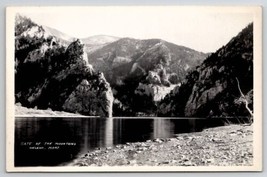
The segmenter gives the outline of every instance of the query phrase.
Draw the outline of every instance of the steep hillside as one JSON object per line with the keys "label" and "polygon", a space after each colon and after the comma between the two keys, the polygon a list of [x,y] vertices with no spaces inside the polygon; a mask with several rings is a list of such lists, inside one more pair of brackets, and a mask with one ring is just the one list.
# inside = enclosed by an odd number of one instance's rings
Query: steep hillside
{"label": "steep hillside", "polygon": [[222,47],[214,53],[209,56],[202,64],[188,74],[185,80],[180,87],[176,87],[160,104],[158,111],[159,115],[164,116],[185,116],[202,117],[213,116],[217,117],[238,116],[247,116],[251,115],[243,102],[246,98],[249,110],[253,110],[253,24],[250,24],[244,29],[226,45]]}
{"label": "steep hillside", "polygon": [[110,83],[114,84],[117,82],[121,82],[126,76],[131,75],[132,71],[138,68],[144,71],[145,75],[156,67],[161,64],[166,68],[167,73],[172,73],[177,74],[179,81],[183,79],[188,70],[198,65],[205,59],[207,55],[182,46],[180,46],[158,39],[140,40],[129,38],[122,38],[103,47],[91,53],[88,53],[88,58],[89,62],[93,65],[95,69],[100,71],[104,73]]}
{"label": "steep hillside", "polygon": [[44,30],[48,35],[53,36],[58,40],[58,42],[65,46],[67,46],[72,42],[76,39],[75,38],[64,33],[60,31],[50,27],[44,26],[42,26]]}
{"label": "steep hillside", "polygon": [[158,39],[140,40],[129,38],[123,38],[111,43],[110,43],[95,51],[88,54],[88,60],[93,66],[95,70],[103,72],[108,82],[111,84],[115,98],[115,107],[114,114],[118,116],[125,115],[131,116],[142,115],[155,115],[155,109],[158,101],[162,99],[177,85],[183,80],[187,72],[202,62],[207,55],[182,46],[177,45]]}
{"label": "steep hillside", "polygon": [[45,28],[36,24],[29,19],[18,15],[16,18],[15,33],[15,101],[26,107],[36,107],[39,109],[45,109],[50,108],[54,110],[74,112],[89,115],[112,116],[113,95],[110,86],[101,73],[96,73],[87,60],[87,56],[84,50],[84,47],[80,40],[76,40],[72,42],[66,47],[55,36],[51,35],[51,31],[46,31]]}

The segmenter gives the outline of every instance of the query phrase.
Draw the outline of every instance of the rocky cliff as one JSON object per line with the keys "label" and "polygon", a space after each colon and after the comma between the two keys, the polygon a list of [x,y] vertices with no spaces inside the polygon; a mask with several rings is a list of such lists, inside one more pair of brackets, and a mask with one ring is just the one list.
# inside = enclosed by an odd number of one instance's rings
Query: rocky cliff
{"label": "rocky cliff", "polygon": [[160,104],[159,109],[159,115],[168,116],[185,116],[202,117],[213,116],[217,117],[238,116],[248,116],[249,112],[243,103],[239,101],[243,94],[247,101],[249,109],[253,110],[253,33],[253,24],[249,24],[246,28],[242,30],[239,34],[214,53],[209,56],[202,64],[188,74],[180,87],[177,87],[169,94],[165,98]]}
{"label": "rocky cliff", "polygon": [[108,83],[106,81],[102,73],[100,75],[89,81],[85,79],[81,82],[69,96],[66,100],[63,105],[63,109],[70,112],[77,112],[82,113],[88,115],[98,115],[103,116],[112,117],[113,98],[113,94]]}
{"label": "rocky cliff", "polygon": [[138,74],[139,75],[147,75],[149,71],[153,70],[161,65],[166,69],[166,73],[176,75],[178,81],[181,81],[189,70],[200,64],[207,56],[207,55],[201,52],[196,51],[186,47],[176,45],[160,39],[155,39],[141,40],[130,38],[121,38],[102,47],[92,52],[88,52],[88,59],[90,63],[94,66],[95,70],[103,72],[108,81],[112,85],[116,85],[121,83],[124,79],[130,75]]}
{"label": "rocky cliff", "polygon": [[66,47],[66,43],[62,44],[60,39],[59,41],[56,36],[52,36],[50,32],[46,32],[45,28],[36,24],[29,19],[18,15],[16,18],[15,33],[15,101],[20,102],[22,106],[31,107],[37,107],[40,109],[45,109],[50,108],[54,110],[61,110],[80,113],[88,115],[112,116],[113,95],[109,84],[101,73],[95,72],[92,66],[88,62],[87,55],[83,45],[80,40],[74,40]]}
{"label": "rocky cliff", "polygon": [[157,103],[177,85],[183,80],[187,72],[188,72],[203,61],[207,55],[203,53],[181,46],[176,45],[160,39],[139,40],[130,38],[121,38],[102,47],[92,52],[88,53],[88,60],[93,65],[96,70],[103,72],[108,82],[112,85],[114,96],[116,99],[114,112],[116,116],[120,116],[125,115],[129,116],[146,115],[155,115],[156,110],[155,110]]}
{"label": "rocky cliff", "polygon": [[135,94],[137,95],[144,96],[142,95],[151,96],[153,101],[156,102],[163,100],[165,96],[171,92],[174,88],[177,85],[172,85],[168,87],[166,86],[152,85],[154,84],[147,84],[139,83],[138,87],[135,90]]}

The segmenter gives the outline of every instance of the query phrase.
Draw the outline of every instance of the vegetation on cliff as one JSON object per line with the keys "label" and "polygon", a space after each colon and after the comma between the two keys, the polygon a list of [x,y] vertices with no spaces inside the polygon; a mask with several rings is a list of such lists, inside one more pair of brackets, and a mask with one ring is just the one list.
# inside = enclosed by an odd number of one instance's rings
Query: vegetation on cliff
{"label": "vegetation on cliff", "polygon": [[[216,52],[211,54],[202,64],[188,74],[180,87],[175,88],[161,103],[159,107],[159,115],[164,116],[184,116],[203,117],[216,116],[220,117],[237,116],[251,116],[249,110],[253,110],[253,32],[253,24],[250,24],[244,29],[226,45],[217,50]],[[240,90],[242,90],[243,96],[247,102],[246,106],[240,99],[241,95]]]}
{"label": "vegetation on cliff", "polygon": [[[88,52],[88,59],[95,69],[103,72],[107,80],[111,84],[116,101],[114,103],[114,115],[121,116],[155,115],[157,102],[161,100],[157,98],[163,98],[171,89],[174,85],[178,85],[184,78],[187,72],[191,70],[203,61],[207,55],[203,53],[181,46],[176,45],[163,40],[157,39],[140,40],[129,38],[121,38],[102,47],[92,52]],[[158,92],[154,92],[155,88],[160,90],[164,90],[164,93]]]}
{"label": "vegetation on cliff", "polygon": [[[112,111],[113,97],[110,86],[102,76],[102,75],[96,72],[88,62],[86,53],[84,51],[84,46],[80,40],[75,40],[66,47],[55,37],[46,32],[43,27],[36,24],[29,19],[21,16],[16,16],[15,37],[15,101],[20,102],[22,106],[29,107],[36,107],[42,109],[62,110],[90,115],[112,116]],[[90,94],[85,96],[84,94],[75,94],[75,101],[72,99],[74,90],[83,89],[78,85],[83,85],[84,81],[88,83],[86,88]],[[87,101],[87,105],[80,109],[81,103],[83,103]],[[72,104],[71,108],[67,105]]]}

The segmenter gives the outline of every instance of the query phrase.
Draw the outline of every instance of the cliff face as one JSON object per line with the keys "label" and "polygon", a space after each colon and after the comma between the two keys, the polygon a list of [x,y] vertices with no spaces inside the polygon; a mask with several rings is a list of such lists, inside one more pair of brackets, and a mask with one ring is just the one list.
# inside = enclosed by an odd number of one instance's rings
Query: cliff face
{"label": "cliff face", "polygon": [[89,83],[88,80],[84,79],[69,96],[66,100],[63,105],[63,109],[70,112],[77,112],[82,113],[88,115],[98,115],[103,116],[112,117],[113,95],[109,85],[106,81],[102,73],[100,75],[95,77],[95,79],[91,79]]}
{"label": "cliff face", "polygon": [[172,85],[168,87],[164,86],[155,85],[151,84],[145,84],[139,83],[138,87],[136,88],[135,93],[137,95],[144,96],[142,95],[151,96],[153,101],[156,102],[158,102],[164,99],[165,96],[173,90],[176,85]]}
{"label": "cliff face", "polygon": [[107,44],[104,46],[92,52],[88,52],[88,58],[89,62],[93,65],[96,70],[103,72],[108,82],[110,82],[113,87],[123,82],[126,77],[136,75],[147,75],[149,71],[152,71],[160,65],[165,68],[167,74],[176,74],[177,82],[183,80],[185,75],[189,70],[193,68],[199,64],[205,59],[207,55],[203,53],[181,46],[176,45],[163,40],[157,39],[140,40],[129,38],[123,38]]}
{"label": "cliff face", "polygon": [[159,39],[139,40],[128,38],[122,38],[103,47],[89,54],[88,55],[88,59],[97,70],[102,71],[113,88],[114,96],[116,99],[114,112],[116,116],[122,116],[155,115],[157,103],[178,84],[184,79],[186,73],[203,61],[206,56],[205,54],[182,46],[178,46]]}
{"label": "cliff face", "polygon": [[250,109],[253,109],[253,97],[251,93],[253,92],[253,24],[251,24],[244,29],[225,46],[221,48],[216,52],[212,54],[198,67],[187,75],[185,80],[180,87],[175,88],[160,104],[159,109],[159,114],[167,116],[191,116],[198,117],[217,116],[221,117],[234,116],[246,116],[250,114],[243,104],[239,101],[241,96],[240,90],[238,88],[238,84],[248,101]]}
{"label": "cliff face", "polygon": [[101,73],[96,73],[93,68],[88,62],[87,56],[84,50],[83,44],[78,40],[72,42],[66,47],[55,37],[46,32],[43,27],[34,23],[29,19],[20,16],[16,17],[15,35],[15,101],[20,102],[22,106],[31,107],[37,107],[41,109],[45,109],[50,108],[54,110],[61,110],[80,113],[90,115],[112,116],[112,111],[113,97],[111,89],[104,77]]}

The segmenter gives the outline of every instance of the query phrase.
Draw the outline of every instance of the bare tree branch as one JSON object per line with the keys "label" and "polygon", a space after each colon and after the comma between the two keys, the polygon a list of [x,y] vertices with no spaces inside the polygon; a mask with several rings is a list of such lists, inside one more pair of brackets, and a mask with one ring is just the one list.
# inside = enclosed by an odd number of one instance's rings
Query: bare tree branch
{"label": "bare tree branch", "polygon": [[238,78],[236,77],[237,84],[239,91],[241,95],[240,101],[241,100],[244,104],[245,102],[245,106],[251,116],[250,121],[250,123],[252,123],[253,117],[253,111],[247,106],[249,105],[248,101],[245,96],[241,90]]}
{"label": "bare tree branch", "polygon": [[241,97],[243,97],[245,100],[245,97],[242,91],[241,90],[238,78],[236,76],[236,79],[239,91],[240,91]]}

